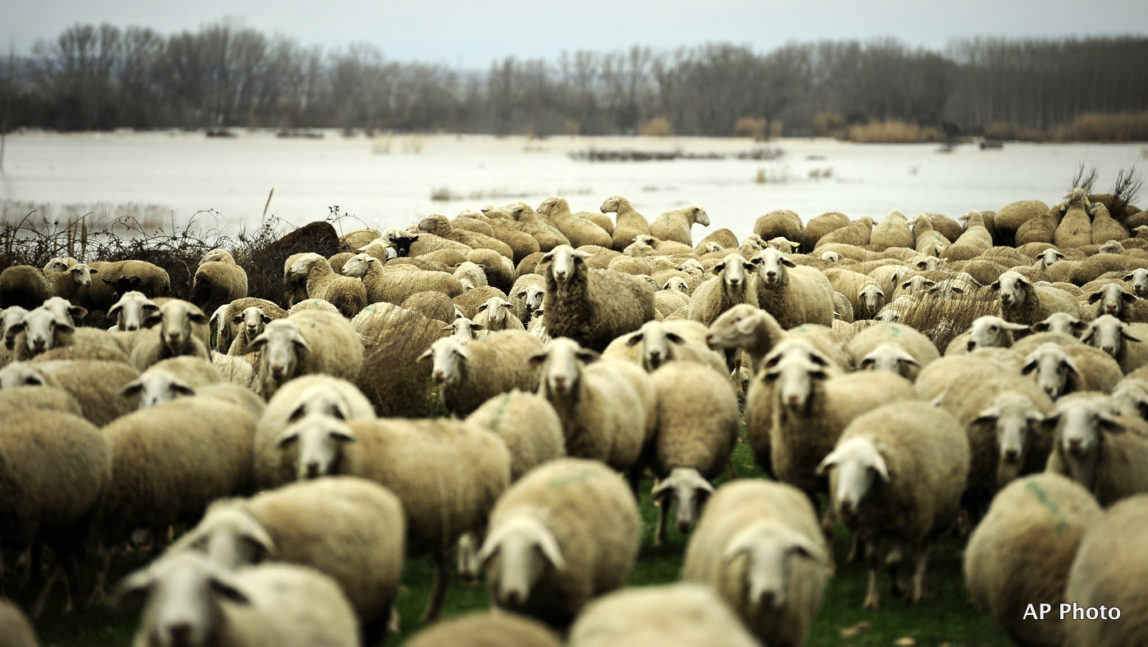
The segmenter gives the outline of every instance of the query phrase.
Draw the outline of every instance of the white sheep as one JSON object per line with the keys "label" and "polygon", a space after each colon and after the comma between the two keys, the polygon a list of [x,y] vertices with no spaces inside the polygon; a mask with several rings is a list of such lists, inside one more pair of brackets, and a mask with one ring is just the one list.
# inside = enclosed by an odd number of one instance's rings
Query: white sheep
{"label": "white sheep", "polygon": [[621,590],[604,596],[588,605],[570,631],[569,647],[612,647],[618,645],[633,647],[664,647],[668,645],[721,645],[725,647],[754,647],[758,644],[719,597],[708,587],[695,584],[679,583],[658,586]]}
{"label": "white sheep", "polygon": [[493,332],[504,330],[525,330],[523,323],[515,316],[512,304],[508,301],[500,297],[492,297],[478,307],[473,323],[477,326],[488,331]]}
{"label": "white sheep", "polygon": [[[972,352],[978,349],[989,348],[1010,348],[1014,342],[1014,333],[1025,332],[1031,330],[1029,325],[1010,322],[996,315],[984,315],[974,320],[969,330],[953,338],[946,348],[945,354],[949,355]],[[1072,317],[1066,313],[1055,313],[1067,317]]]}
{"label": "white sheep", "polygon": [[1082,344],[1063,346],[1047,341],[1025,356],[1025,362],[1021,370],[1023,375],[1032,375],[1038,384],[1054,399],[1066,394],[1078,391],[1095,391],[1110,392],[1120,380],[1123,374],[1117,361],[1101,350]]}
{"label": "white sheep", "polygon": [[988,513],[971,534],[964,555],[964,577],[973,599],[1018,645],[1063,645],[1065,629],[1071,623],[1062,620],[1059,614],[1035,621],[1024,613],[1030,607],[1059,609],[1065,598],[1065,587],[1075,555],[1085,533],[1103,517],[1100,507],[1085,488],[1057,474],[1040,474],[1009,484],[994,499]]}
{"label": "white sheep", "polygon": [[1113,357],[1118,363],[1122,372],[1127,374],[1148,363],[1148,343],[1144,343],[1148,336],[1148,324],[1138,323],[1132,324],[1126,323],[1111,315],[1105,314],[1092,321],[1082,336],[1081,341],[1101,350]]}
{"label": "white sheep", "polygon": [[138,341],[131,354],[131,360],[138,370],[142,370],[163,359],[183,355],[188,355],[210,359],[209,347],[210,343],[208,318],[199,307],[189,302],[177,299],[171,299],[163,304],[158,311],[145,320],[145,325],[152,328]]}
{"label": "white sheep", "polygon": [[895,323],[880,322],[857,333],[846,347],[858,368],[890,371],[910,380],[914,380],[922,368],[941,357],[931,339],[911,327]]}
{"label": "white sheep", "polygon": [[444,404],[449,411],[460,416],[468,415],[489,398],[516,388],[532,392],[538,387],[538,379],[533,369],[527,365],[527,360],[543,349],[543,344],[537,337],[523,331],[508,330],[490,334],[468,344],[451,337],[439,338],[417,359],[432,362],[431,377],[440,384]]}
{"label": "white sheep", "polygon": [[685,320],[646,322],[639,330],[619,337],[612,342],[603,354],[605,358],[626,359],[643,367],[646,371],[651,372],[670,361],[687,361],[705,365],[720,371],[725,371],[725,361],[719,353],[709,348],[706,341],[709,332],[703,325],[695,321]]}
{"label": "white sheep", "polygon": [[212,504],[202,520],[175,543],[171,550],[200,550],[228,570],[269,560],[310,567],[332,578],[347,597],[361,624],[365,644],[374,645],[383,637],[397,591],[405,552],[405,517],[399,499],[380,485],[360,478],[340,476],[289,484],[247,499],[223,499]]}
{"label": "white sheep", "polygon": [[1141,298],[1148,297],[1148,269],[1144,268],[1138,268],[1120,278],[1124,281],[1130,282],[1134,293]]}
{"label": "white sheep", "polygon": [[853,419],[842,433],[837,445],[816,469],[818,474],[829,474],[831,499],[838,518],[862,540],[868,544],[869,580],[864,606],[871,609],[880,606],[877,579],[879,556],[875,541],[890,538],[896,545],[888,560],[894,596],[900,589],[895,567],[900,558],[902,545],[907,545],[914,557],[915,567],[910,602],[919,602],[923,596],[928,551],[933,538],[956,520],[970,465],[969,444],[964,430],[956,419],[946,411],[922,402],[899,402],[874,409]]}
{"label": "white sheep", "polygon": [[[1148,631],[1141,619],[1148,617],[1148,580],[1144,576],[1144,567],[1148,562],[1148,542],[1144,541],[1148,511],[1148,497],[1138,496],[1118,503],[1105,512],[1102,518],[1086,532],[1069,571],[1064,593],[1065,602],[1071,605],[1071,621],[1065,623],[1065,647],[1086,647],[1092,645],[1148,645]],[[1098,609],[1105,605],[1110,614],[1116,609],[1120,610],[1120,619],[1092,621],[1085,615],[1088,609]]]}
{"label": "white sheep", "polygon": [[1110,413],[1111,403],[1099,394],[1083,392],[1060,398],[1042,424],[1042,430],[1054,436],[1053,448],[1046,467],[1046,471],[1064,475],[1079,483],[1093,494],[1102,506],[1107,506],[1119,499],[1148,492],[1148,472],[1141,468],[1148,460],[1148,424],[1138,419],[1114,416]]}
{"label": "white sheep", "polygon": [[567,626],[592,598],[623,586],[635,562],[640,544],[641,522],[636,501],[621,478],[598,461],[568,458],[552,461],[528,473],[501,496],[490,515],[489,532],[478,556],[486,571],[486,580],[492,602],[500,608],[533,617],[555,626]]}
{"label": "white sheep", "polygon": [[565,338],[557,338],[550,341],[542,351],[530,358],[531,366],[538,368],[538,393],[550,402],[562,422],[567,454],[572,457],[595,459],[621,471],[629,470],[630,481],[635,493],[644,466],[640,459],[644,448],[653,437],[657,422],[656,409],[657,397],[652,381],[642,369],[628,362],[601,358],[595,351],[581,348],[575,341]]}
{"label": "white sheep", "polygon": [[466,421],[470,426],[490,432],[500,437],[506,445],[511,455],[511,480],[516,481],[532,469],[548,461],[566,456],[565,441],[560,420],[549,402],[537,394],[515,389],[492,397],[467,417]]}
{"label": "white sheep", "polygon": [[365,282],[350,277],[336,274],[328,261],[323,256],[313,253],[305,253],[294,262],[290,269],[290,273],[297,276],[306,277],[306,292],[308,297],[322,299],[329,302],[337,308],[342,315],[348,318],[353,317],[369,303]]}
{"label": "white sheep", "polygon": [[650,223],[650,234],[660,240],[677,242],[692,246],[691,228],[695,224],[710,226],[710,220],[707,213],[699,206],[689,206],[664,213]]}
{"label": "white sheep", "polygon": [[107,314],[109,318],[115,318],[117,330],[138,330],[144,327],[144,322],[159,310],[159,305],[141,292],[133,290],[125,293],[108,309]]}
{"label": "white sheep", "polygon": [[1037,285],[1018,272],[1011,270],[1000,275],[998,279],[990,285],[991,289],[999,292],[999,300],[1002,317],[1008,321],[1030,326],[1045,319],[1054,312],[1066,312],[1077,317],[1081,314],[1076,300],[1072,295],[1050,285]]}
{"label": "white sheep", "polygon": [[263,332],[267,324],[276,319],[283,318],[271,315],[258,306],[250,306],[232,316],[232,321],[237,327],[236,333],[227,351],[228,355],[238,356],[247,354],[254,339]]}
{"label": "white sheep", "polygon": [[738,254],[729,254],[719,263],[712,268],[715,277],[707,280],[697,287],[690,298],[687,317],[708,326],[721,314],[737,304],[745,303],[757,307],[757,290],[751,282],[753,266]]}
{"label": "white sheep", "polygon": [[146,595],[148,601],[143,620],[133,643],[136,647],[174,645],[217,645],[221,647],[258,647],[272,645],[279,647],[358,647],[359,639],[354,612],[336,582],[312,569],[288,564],[268,564],[248,568],[232,573],[195,552],[183,552],[162,559],[128,576],[118,586],[117,599]]}
{"label": "white sheep", "polygon": [[452,274],[460,283],[464,292],[479,287],[488,285],[487,277],[482,267],[470,261],[465,261],[457,266]]}
{"label": "white sheep", "polygon": [[120,392],[126,384],[139,377],[139,372],[123,362],[90,360],[56,360],[58,361],[14,362],[0,369],[0,389],[6,390],[32,386],[48,386],[60,388],[74,397],[83,411],[83,416],[97,426],[105,425],[134,409],[133,403],[120,397]]}
{"label": "white sheep", "polygon": [[197,387],[220,383],[223,379],[219,372],[211,362],[195,357],[180,356],[158,362],[140,374],[139,378],[128,383],[120,392],[123,397],[139,396],[139,408],[143,409],[178,397],[195,395]]}
{"label": "white sheep", "polygon": [[288,380],[300,375],[323,373],[350,380],[357,378],[363,362],[364,346],[347,319],[336,313],[319,310],[304,310],[267,324],[264,331],[251,342],[250,349],[261,352],[257,372],[263,396],[269,398]]}
{"label": "white sheep", "polygon": [[450,582],[445,550],[464,532],[480,532],[495,501],[508,485],[510,476],[510,455],[504,443],[492,434],[467,426],[466,422],[443,419],[418,420],[382,419],[344,421],[322,414],[308,414],[291,425],[276,438],[276,445],[281,448],[298,445],[297,476],[302,479],[339,474],[362,477],[377,482],[393,492],[402,503],[407,517],[407,547],[411,554],[430,553],[436,567],[436,576],[424,616],[425,621],[436,619]]}
{"label": "white sheep", "polygon": [[246,271],[236,263],[232,255],[225,250],[217,248],[206,253],[199,262],[192,279],[191,301],[205,310],[211,312],[222,305],[247,296],[248,282]]}
{"label": "white sheep", "polygon": [[7,307],[17,305],[30,310],[40,306],[42,302],[53,296],[59,296],[70,300],[74,298],[80,290],[92,285],[91,275],[99,272],[86,264],[78,263],[61,272],[47,271],[28,265],[15,265],[5,268],[0,274],[0,306]]}
{"label": "white sheep", "polygon": [[770,248],[762,251],[752,261],[757,268],[756,282],[757,299],[760,307],[775,317],[780,325],[786,329],[809,323],[831,326],[833,319],[833,288],[829,281],[820,271],[809,267],[799,266],[776,250]]}
{"label": "white sheep", "polygon": [[1087,327],[1086,323],[1082,322],[1079,318],[1068,313],[1060,312],[1056,312],[1051,314],[1043,320],[1032,325],[1031,328],[1034,333],[1048,332],[1059,333],[1075,337],[1079,337]]}
{"label": "white sheep", "polygon": [[832,565],[832,554],[819,527],[815,511],[807,498],[797,489],[785,484],[761,480],[746,480],[723,484],[711,498],[686,551],[682,572],[682,580],[707,584],[734,610],[754,635],[769,645],[803,645],[811,623],[821,604],[827,577]]}
{"label": "white sheep", "polygon": [[723,369],[714,369],[691,362],[680,361],[669,363],[654,371],[651,376],[657,395],[657,431],[654,441],[653,471],[657,479],[651,495],[659,508],[655,545],[661,546],[665,541],[666,523],[671,507],[676,509],[676,525],[679,533],[684,534],[691,530],[703,504],[713,491],[712,481],[725,470],[732,472],[731,455],[737,442],[739,429],[739,412],[736,392]]}
{"label": "white sheep", "polygon": [[406,643],[407,647],[440,647],[447,645],[454,647],[488,647],[492,645],[513,645],[517,647],[561,647],[562,642],[556,634],[540,622],[521,616],[491,611],[470,614],[438,622],[417,633]]}

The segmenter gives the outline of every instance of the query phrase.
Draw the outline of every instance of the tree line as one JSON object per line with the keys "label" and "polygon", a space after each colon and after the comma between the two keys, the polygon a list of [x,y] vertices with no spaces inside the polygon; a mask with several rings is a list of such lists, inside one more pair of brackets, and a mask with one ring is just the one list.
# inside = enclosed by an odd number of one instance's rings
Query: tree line
{"label": "tree line", "polygon": [[982,37],[953,41],[940,50],[913,48],[895,39],[793,43],[762,53],[750,46],[718,43],[661,52],[638,46],[613,52],[567,51],[553,60],[504,58],[484,70],[464,70],[442,64],[391,60],[374,44],[358,43],[328,51],[279,35],[218,23],[165,36],[149,28],[78,24],[34,45],[31,55],[17,58],[1,82],[7,128],[38,127],[61,130],[264,127],[293,130],[311,128],[511,134],[629,134],[656,120],[680,135],[738,135],[747,122],[766,134],[809,135],[871,121],[898,120],[958,133],[982,133],[994,123],[1016,129],[1047,130],[1089,113],[1148,112],[1148,38],[1131,36],[1070,39],[1011,39]]}

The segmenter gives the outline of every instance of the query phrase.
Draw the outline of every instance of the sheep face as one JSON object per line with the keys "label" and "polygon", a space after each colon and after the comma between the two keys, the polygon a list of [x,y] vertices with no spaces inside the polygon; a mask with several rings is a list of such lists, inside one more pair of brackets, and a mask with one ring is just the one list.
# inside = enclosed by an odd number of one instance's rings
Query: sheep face
{"label": "sheep face", "polygon": [[201,266],[209,262],[223,262],[233,264],[235,263],[233,256],[225,250],[220,248],[216,248],[205,253],[201,258],[197,266]]}
{"label": "sheep face", "polygon": [[450,327],[452,331],[451,336],[463,343],[476,339],[476,332],[483,327],[476,324],[470,319],[460,315],[455,318]]}
{"label": "sheep face", "polygon": [[750,525],[733,536],[723,550],[723,560],[728,563],[741,556],[745,558],[744,579],[745,599],[746,606],[757,613],[774,611],[783,608],[788,599],[791,558],[812,560],[823,564],[827,558],[823,549],[804,535],[789,526],[774,520],[763,520]]}
{"label": "sheep face", "polygon": [[888,343],[878,345],[873,351],[863,357],[860,363],[861,370],[868,370],[887,371],[911,379],[915,369],[919,368],[919,362],[899,345]]}
{"label": "sheep face", "polygon": [[706,339],[708,346],[712,349],[723,349],[750,348],[756,343],[756,329],[765,323],[767,313],[749,304],[738,304],[720,315],[710,326]]}
{"label": "sheep face", "polygon": [[1080,376],[1079,371],[1075,364],[1063,351],[1057,344],[1051,342],[1042,345],[1035,351],[1028,356],[1022,369],[1022,374],[1026,375],[1033,374],[1038,385],[1053,399],[1071,391]]}
{"label": "sheep face", "polygon": [[532,285],[519,292],[524,301],[527,312],[533,312],[542,307],[545,291],[543,287],[536,285]]}
{"label": "sheep face", "polygon": [[336,474],[341,457],[343,444],[356,441],[355,435],[343,421],[324,414],[308,414],[291,425],[276,438],[276,446],[282,449],[293,443],[298,444],[297,463],[297,479],[304,480]]}
{"label": "sheep face", "polygon": [[675,291],[688,296],[690,294],[689,287],[685,280],[681,277],[677,276],[673,276],[666,280],[661,289]]}
{"label": "sheep face", "polygon": [[746,270],[747,261],[738,254],[729,254],[718,264],[712,270],[714,274],[721,277],[725,291],[737,300],[743,295],[748,282],[748,274]]}
{"label": "sheep face", "polygon": [[691,207],[693,216],[693,222],[705,226],[709,226],[711,222],[705,210],[700,207]]}
{"label": "sheep face", "polygon": [[445,337],[435,341],[428,350],[417,359],[421,361],[432,360],[432,377],[437,383],[449,386],[457,384],[462,378],[466,370],[465,366],[471,359],[471,354],[457,338]]}
{"label": "sheep face", "polygon": [[1136,342],[1142,341],[1128,332],[1128,325],[1111,315],[1105,314],[1093,321],[1088,327],[1081,340],[1105,352],[1114,358],[1121,355],[1124,340]]}
{"label": "sheep face", "polygon": [[[600,210],[603,213],[615,213],[621,210],[621,204],[624,199],[620,196],[614,195],[607,198],[601,205]],[[542,207],[540,204],[539,211],[542,211]]]}
{"label": "sheep face", "polygon": [[942,263],[942,259],[932,256],[921,256],[913,259],[909,264],[918,271],[930,271],[940,269]]}
{"label": "sheep face", "polygon": [[1068,467],[1070,477],[1085,487],[1091,489],[1095,473],[1095,466],[1099,456],[1098,448],[1102,441],[1102,432],[1119,433],[1124,431],[1123,426],[1106,411],[1098,400],[1087,396],[1066,399],[1058,403],[1042,425],[1042,431],[1054,432],[1059,451]]}
{"label": "sheep face", "polygon": [[1112,393],[1113,411],[1119,415],[1148,419],[1148,384],[1137,380],[1123,380]]}
{"label": "sheep face", "polygon": [[366,253],[361,253],[353,256],[346,261],[343,266],[341,272],[345,276],[356,278],[362,278],[366,273],[372,260],[378,260]]}
{"label": "sheep face", "polygon": [[1075,337],[1079,337],[1089,326],[1072,315],[1068,313],[1060,312],[1055,312],[1045,319],[1033,325],[1032,328],[1033,332],[1049,332],[1060,333]]}
{"label": "sheep face", "polygon": [[127,578],[117,587],[116,598],[144,594],[148,595],[148,609],[145,616],[151,619],[146,644],[162,647],[201,647],[216,643],[223,620],[220,599],[241,605],[249,603],[249,598],[237,587],[232,574],[197,553],[186,552],[168,556]]}
{"label": "sheep face", "polygon": [[5,347],[9,349],[13,348],[18,330],[13,330],[14,326],[22,321],[28,312],[26,309],[19,306],[12,306],[0,311],[0,332],[3,335]]}
{"label": "sheep face", "polygon": [[1006,392],[997,397],[992,406],[980,412],[972,424],[990,425],[994,428],[999,452],[997,475],[997,485],[1001,486],[1018,477],[1028,449],[1031,444],[1034,434],[1043,420],[1043,416],[1028,398],[1018,393]]}
{"label": "sheep face", "polygon": [[1124,248],[1122,244],[1115,240],[1111,240],[1100,246],[1097,253],[1110,254],[1119,254],[1124,252]]}
{"label": "sheep face", "polygon": [[11,326],[8,332],[15,335],[24,332],[26,349],[30,355],[37,355],[53,348],[56,344],[57,333],[68,335],[74,332],[74,327],[65,319],[61,319],[57,314],[46,308],[42,307],[33,310],[25,315],[20,322]]}
{"label": "sheep face", "polygon": [[834,510],[846,525],[850,526],[856,518],[859,507],[874,485],[877,479],[887,483],[890,479],[885,460],[871,440],[864,438],[852,438],[838,445],[821,463],[816,470],[818,475],[829,474],[831,496]]}
{"label": "sheep face", "polygon": [[1046,269],[1060,260],[1065,258],[1064,254],[1053,248],[1049,248],[1041,252],[1038,258],[1043,269]]}
{"label": "sheep face", "polygon": [[242,326],[241,330],[249,343],[260,334],[265,328],[266,324],[271,322],[272,318],[257,307],[252,306],[244,309],[241,313],[232,318],[232,322]]}
{"label": "sheep face", "polygon": [[1122,280],[1132,282],[1133,292],[1138,296],[1143,297],[1148,296],[1148,269],[1142,268],[1137,268],[1132,272],[1122,277]]}
{"label": "sheep face", "polygon": [[127,384],[121,392],[121,396],[128,397],[138,394],[140,398],[138,408],[143,409],[184,396],[194,396],[196,391],[185,382],[169,372],[162,369],[147,370],[137,379]]}
{"label": "sheep face", "polygon": [[187,549],[199,551],[207,555],[211,561],[229,570],[259,562],[262,558],[275,552],[275,545],[266,531],[244,508],[242,503],[231,501],[221,501],[211,506],[203,520],[175,544],[173,552]]}
{"label": "sheep face", "polygon": [[923,276],[917,275],[911,277],[900,284],[899,289],[902,295],[910,295],[925,291],[935,286],[936,282]]}
{"label": "sheep face", "polygon": [[76,286],[83,287],[90,287],[92,283],[91,279],[91,275],[98,272],[86,264],[82,263],[78,263],[65,270],[70,274],[72,281]]}
{"label": "sheep face", "polygon": [[42,269],[46,272],[49,271],[60,272],[67,271],[69,267],[77,263],[76,259],[68,257],[56,257],[49,260]]}
{"label": "sheep face", "polygon": [[859,298],[860,304],[866,313],[877,313],[886,304],[886,296],[884,292],[878,285],[870,283],[865,285],[859,292]]}
{"label": "sheep face", "polygon": [[673,359],[675,354],[672,345],[681,345],[686,342],[680,335],[666,330],[659,322],[647,322],[640,330],[630,334],[627,338],[626,345],[631,346],[642,343],[642,364],[646,371],[652,372],[669,360]]}
{"label": "sheep face", "polygon": [[1033,290],[1032,283],[1022,275],[1014,271],[1009,271],[1000,275],[999,279],[990,285],[991,289],[999,292],[999,298],[1002,305],[1007,308],[1018,308],[1023,306],[1027,300],[1029,292]]}
{"label": "sheep face", "polygon": [[981,348],[1001,347],[1006,348],[1011,346],[1013,342],[1013,332],[1027,330],[1028,326],[1008,322],[997,316],[990,315],[980,317],[974,321],[971,327],[970,337],[966,347],[969,352]]}
{"label": "sheep face", "polygon": [[1101,287],[1099,291],[1089,296],[1088,301],[1092,305],[1100,301],[1099,314],[1120,316],[1126,304],[1130,304],[1136,301],[1138,297],[1124,289],[1122,285],[1115,283],[1110,283]]}
{"label": "sheep face", "polygon": [[584,271],[585,260],[591,257],[591,254],[582,250],[576,250],[568,245],[559,245],[541,257],[539,265],[550,264],[549,270],[555,282],[560,286],[564,286],[580,271]]}
{"label": "sheep face", "polygon": [[68,300],[62,297],[54,296],[44,301],[40,307],[55,313],[59,320],[68,322],[74,325],[76,321],[81,319],[86,316],[87,310],[80,306],[74,305]]}
{"label": "sheep face", "polygon": [[[121,296],[118,301],[109,308],[108,315],[116,318],[118,330],[132,331],[141,329],[147,319],[159,312],[159,307],[142,293],[137,291],[130,291]],[[225,309],[228,306],[220,306]]]}
{"label": "sheep face", "polygon": [[832,263],[836,263],[840,262],[840,256],[837,252],[833,251],[825,251],[820,255],[819,259]]}
{"label": "sheep face", "polygon": [[564,571],[567,566],[554,535],[537,519],[527,516],[518,516],[499,523],[490,533],[479,552],[478,559],[487,572],[488,581],[496,582],[494,597],[500,607],[513,610],[525,606],[535,585],[548,570]]}
{"label": "sheep face", "polygon": [[575,341],[564,337],[560,337],[549,342],[543,352],[529,358],[528,362],[534,366],[541,366],[539,375],[540,383],[539,391],[565,397],[577,392],[581,378],[582,367],[586,363],[592,363],[600,358],[599,354],[591,350],[581,348]]}
{"label": "sheep face", "polygon": [[721,244],[714,241],[707,241],[699,246],[697,250],[699,254],[706,254],[720,252],[725,249]]}
{"label": "sheep face", "polygon": [[659,501],[664,510],[667,506],[674,505],[676,510],[676,524],[679,532],[684,534],[690,531],[699,515],[701,508],[714,490],[713,486],[693,468],[674,468],[666,478],[659,481],[652,490],[652,497]]}
{"label": "sheep face", "polygon": [[262,333],[251,342],[250,348],[255,351],[263,350],[260,362],[260,373],[280,383],[295,375],[297,369],[310,351],[310,346],[293,321],[277,320],[268,324]]}
{"label": "sheep face", "polygon": [[792,261],[784,257],[781,252],[773,248],[766,248],[755,257],[752,262],[756,267],[760,281],[764,285],[771,288],[784,284],[786,276],[786,268],[792,268],[797,266]]}
{"label": "sheep face", "polygon": [[492,297],[476,309],[478,313],[486,313],[487,326],[492,330],[501,330],[505,327],[507,318],[510,312],[511,304],[500,297]]}
{"label": "sheep face", "polygon": [[0,369],[0,389],[10,389],[28,386],[41,386],[48,385],[44,375],[31,365],[25,362],[13,362]]}
{"label": "sheep face", "polygon": [[198,307],[188,302],[180,300],[173,300],[167,302],[145,321],[145,325],[150,327],[156,323],[160,324],[160,339],[164,346],[172,355],[179,355],[191,345],[193,337],[193,324],[204,325],[209,324],[208,319]]}
{"label": "sheep face", "polygon": [[347,420],[350,416],[350,408],[344,397],[337,391],[321,384],[310,387],[301,393],[295,403],[295,408],[288,414],[287,422],[293,423],[298,421],[310,414],[322,414],[340,420]]}
{"label": "sheep face", "polygon": [[815,387],[815,382],[823,381],[829,378],[826,368],[830,362],[819,353],[805,346],[794,346],[765,358],[763,380],[774,383],[775,396],[781,406],[790,410],[805,412],[810,403]]}

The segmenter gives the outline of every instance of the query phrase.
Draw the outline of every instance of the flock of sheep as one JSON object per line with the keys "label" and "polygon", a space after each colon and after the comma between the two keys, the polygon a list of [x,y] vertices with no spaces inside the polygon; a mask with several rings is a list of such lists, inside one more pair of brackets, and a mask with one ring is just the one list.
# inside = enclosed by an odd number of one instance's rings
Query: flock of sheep
{"label": "flock of sheep", "polygon": [[[570,645],[803,645],[835,566],[830,535],[838,522],[854,535],[853,555],[870,566],[865,607],[881,605],[883,569],[892,594],[927,604],[926,557],[938,535],[968,533],[964,575],[973,599],[1020,645],[1148,645],[1148,309],[1148,240],[1138,211],[1076,189],[1059,205],[1026,200],[961,218],[893,213],[877,222],[829,212],[805,222],[789,210],[767,213],[743,239],[722,228],[693,244],[692,226],[711,224],[704,209],[689,206],[648,220],[620,195],[607,198],[598,213],[572,212],[563,198],[428,218],[406,230],[362,230],[343,236],[344,253],[297,253],[284,262],[282,301],[248,297],[246,271],[222,248],[203,256],[191,286],[171,286],[166,270],[143,261],[52,260],[46,267],[13,266],[0,273],[4,349],[0,350],[0,541],[10,564],[21,554],[40,597],[27,611],[39,615],[56,580],[65,577],[69,606],[138,595],[146,600],[137,646],[373,645],[394,628],[404,560],[427,555],[436,569],[424,620],[436,619],[454,572],[484,579],[496,612],[431,624],[410,645],[558,645],[562,634]],[[639,482],[652,472],[659,546],[670,522],[689,536],[679,585],[623,589],[640,549]],[[1119,608],[1115,621],[1026,620],[1029,605]],[[152,550],[155,561],[108,589],[111,564],[130,546]],[[743,441],[771,480],[735,478],[730,453]],[[80,591],[76,566],[87,542],[99,545],[95,590]],[[0,634],[32,645],[35,639],[12,605],[0,605]],[[897,570],[910,556],[913,575],[906,591]],[[52,550],[49,575],[42,575],[43,546]],[[104,316],[110,329],[79,325]]]}

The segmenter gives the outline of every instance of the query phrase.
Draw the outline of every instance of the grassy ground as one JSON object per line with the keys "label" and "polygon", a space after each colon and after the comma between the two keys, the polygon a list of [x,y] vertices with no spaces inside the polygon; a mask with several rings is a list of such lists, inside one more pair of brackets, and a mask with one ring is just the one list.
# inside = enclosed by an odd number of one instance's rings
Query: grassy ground
{"label": "grassy ground", "polygon": [[[813,626],[808,645],[888,646],[893,645],[946,645],[950,647],[1001,646],[1009,644],[1002,632],[971,604],[963,582],[961,560],[964,538],[947,537],[932,552],[928,570],[929,596],[923,604],[914,607],[889,596],[886,582],[882,591],[884,608],[877,612],[861,609],[868,574],[863,563],[845,563],[850,541],[848,534],[839,528],[833,547],[838,569],[829,582],[824,605]],[[142,611],[137,604],[120,609],[94,608],[64,616],[62,587],[58,587],[44,615],[35,625],[42,645],[64,647],[108,647],[129,644]],[[629,582],[631,586],[648,586],[678,581],[687,538],[679,535],[670,523],[667,546],[660,548],[653,547],[653,533],[657,513],[648,496],[652,483],[648,478],[644,484],[641,508],[644,522],[641,555]],[[404,631],[385,642],[386,647],[399,645],[420,628],[417,621],[429,595],[432,571],[427,559],[408,561],[399,605]],[[488,608],[488,596],[482,584],[466,585],[454,580],[448,592],[443,614],[446,618]],[[149,556],[131,552],[118,558],[111,582],[146,563]],[[741,477],[761,477],[744,442],[735,453],[736,470]],[[83,586],[89,587],[93,573],[83,572]],[[26,606],[31,602],[26,594],[17,598]],[[17,580],[6,581],[10,592]],[[18,574],[9,571],[8,578],[16,578]]]}

